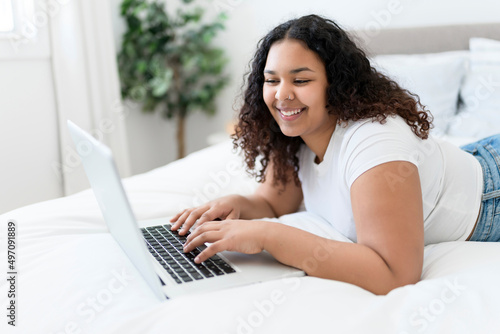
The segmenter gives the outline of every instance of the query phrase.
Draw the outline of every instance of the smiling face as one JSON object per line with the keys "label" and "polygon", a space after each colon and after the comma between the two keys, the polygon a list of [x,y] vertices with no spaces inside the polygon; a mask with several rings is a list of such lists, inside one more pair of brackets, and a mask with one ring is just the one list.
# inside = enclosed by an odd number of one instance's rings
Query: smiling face
{"label": "smiling face", "polygon": [[325,67],[318,55],[309,49],[300,41],[293,39],[285,39],[273,44],[269,51],[264,71],[265,81],[263,88],[263,96],[265,102],[284,135],[291,137],[300,136],[309,147],[315,151],[314,146],[323,145],[326,139],[325,150],[336,123],[336,117],[328,113],[327,107],[327,92],[328,82]]}

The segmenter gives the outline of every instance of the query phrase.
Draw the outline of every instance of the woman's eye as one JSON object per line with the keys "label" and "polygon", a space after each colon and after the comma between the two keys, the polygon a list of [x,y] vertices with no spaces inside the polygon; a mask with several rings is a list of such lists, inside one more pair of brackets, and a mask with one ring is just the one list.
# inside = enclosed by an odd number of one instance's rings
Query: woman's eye
{"label": "woman's eye", "polygon": [[[311,81],[312,80],[293,80],[294,84],[299,84],[297,85],[305,84]],[[270,84],[277,84],[281,81],[278,80],[272,79],[267,79],[266,78],[265,83]]]}

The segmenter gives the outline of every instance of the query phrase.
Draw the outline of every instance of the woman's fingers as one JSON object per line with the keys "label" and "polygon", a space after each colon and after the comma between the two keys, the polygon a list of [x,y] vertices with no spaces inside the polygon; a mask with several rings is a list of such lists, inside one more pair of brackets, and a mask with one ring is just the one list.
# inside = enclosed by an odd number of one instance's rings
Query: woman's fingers
{"label": "woman's fingers", "polygon": [[180,236],[186,234],[189,230],[198,220],[204,216],[209,208],[205,207],[200,207],[192,210],[185,220],[179,232]]}
{"label": "woman's fingers", "polygon": [[205,261],[216,254],[223,251],[227,248],[225,245],[226,240],[223,239],[212,243],[208,246],[194,259],[195,263],[201,263]]}
{"label": "woman's fingers", "polygon": [[178,229],[184,223],[185,219],[190,212],[189,209],[185,209],[179,213],[170,220],[173,224],[172,223],[171,229],[174,231]]}
{"label": "woman's fingers", "polygon": [[207,222],[212,221],[219,221],[225,219],[227,219],[226,214],[219,208],[213,207],[207,211],[200,216],[193,226],[193,228],[196,228],[202,225]]}
{"label": "woman's fingers", "polygon": [[187,217],[183,223],[182,227],[179,232],[180,235],[183,235],[188,232],[189,229],[194,226],[194,228],[202,225],[207,222],[211,221],[220,220],[220,218],[224,218],[224,214],[222,210],[218,208],[214,207],[208,209],[204,207],[202,208],[198,208],[193,210]]}
{"label": "woman's fingers", "polygon": [[172,217],[171,222],[175,221],[170,228],[174,231],[178,230],[180,227],[179,234],[183,236],[204,213],[208,208],[206,207],[200,207],[198,208],[193,208],[187,209],[178,214],[173,218]]}
{"label": "woman's fingers", "polygon": [[[184,252],[189,252],[193,250],[197,247],[202,245],[206,243],[213,243],[219,241],[223,237],[220,231],[216,226],[213,226],[208,229],[204,229],[204,231],[199,231],[199,229],[189,235],[184,246]],[[212,249],[207,253],[211,253],[213,250],[213,246],[212,248],[210,244],[207,248],[211,248]],[[216,252],[211,255],[207,257],[207,258],[215,254]],[[205,249],[203,252],[207,251]]]}
{"label": "woman's fingers", "polygon": [[178,220],[178,219],[182,214],[185,210],[182,211],[178,213],[173,217],[170,219],[170,223],[171,221],[172,223]]}
{"label": "woman's fingers", "polygon": [[236,210],[231,210],[233,211],[229,212],[226,217],[223,218],[229,220],[239,219],[240,217],[239,212],[234,211]]}
{"label": "woman's fingers", "polygon": [[189,252],[206,243],[210,243],[195,259],[196,264],[202,262],[217,253],[226,250],[235,251],[248,254],[254,254],[262,251],[264,244],[263,239],[269,222],[261,221],[226,220],[224,221],[213,221],[207,222],[192,231],[192,233],[188,236],[184,245],[184,252]]}
{"label": "woman's fingers", "polygon": [[193,226],[197,227],[201,226],[207,222],[216,220],[233,219],[239,219],[240,213],[238,202],[233,196],[226,196],[217,200],[211,201],[201,206],[186,209],[176,214],[170,221],[173,225],[171,227],[173,231],[177,231],[181,235],[185,235]]}
{"label": "woman's fingers", "polygon": [[[193,230],[191,234],[187,237],[186,242],[184,246],[190,246],[191,242],[197,238],[196,245],[192,247],[189,247],[189,251],[202,244],[206,242],[211,242],[215,241],[211,239],[209,240],[206,238],[215,236],[212,234],[205,234],[211,232],[216,232],[220,231],[221,222],[214,221],[212,222],[208,222],[197,228]],[[204,235],[200,238],[197,237]]]}

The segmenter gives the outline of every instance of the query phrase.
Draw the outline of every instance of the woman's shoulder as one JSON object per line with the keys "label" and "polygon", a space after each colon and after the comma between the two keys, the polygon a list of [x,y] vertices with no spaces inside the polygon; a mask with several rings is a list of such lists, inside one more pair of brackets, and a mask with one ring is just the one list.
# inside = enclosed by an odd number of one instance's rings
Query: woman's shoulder
{"label": "woman's shoulder", "polygon": [[409,154],[421,150],[423,146],[436,145],[434,139],[430,137],[424,140],[417,136],[403,118],[399,116],[388,116],[385,120],[381,122],[375,119],[365,119],[348,124],[344,129],[344,133],[340,134],[337,142],[339,150],[339,156],[347,161],[357,156],[370,156],[370,159],[378,159],[379,156]]}
{"label": "woman's shoulder", "polygon": [[370,118],[353,121],[350,121],[340,126],[345,128],[345,134],[351,135],[355,133],[362,132],[375,132],[402,131],[406,132],[407,131],[412,132],[411,128],[410,128],[406,122],[401,116],[397,115],[387,115],[385,119],[380,120],[376,118]]}
{"label": "woman's shoulder", "polygon": [[338,135],[341,136],[345,146],[367,141],[375,141],[379,139],[388,139],[410,141],[416,143],[423,141],[412,130],[412,129],[400,115],[390,115],[381,121],[373,118],[355,121],[351,121],[344,125],[341,125]]}

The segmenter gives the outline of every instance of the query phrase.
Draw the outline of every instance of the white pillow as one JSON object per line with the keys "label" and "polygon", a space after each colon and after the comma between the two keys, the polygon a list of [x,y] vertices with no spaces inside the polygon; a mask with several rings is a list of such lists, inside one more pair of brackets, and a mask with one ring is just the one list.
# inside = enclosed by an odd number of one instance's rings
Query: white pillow
{"label": "white pillow", "polygon": [[470,50],[474,52],[493,51],[500,51],[500,41],[485,38],[481,38],[475,37],[476,38],[471,38],[469,41],[469,46]]}
{"label": "white pillow", "polygon": [[375,56],[372,60],[372,65],[382,73],[387,75],[394,80],[404,88],[419,96],[421,102],[431,113],[434,117],[434,128],[431,132],[435,135],[441,135],[447,132],[449,123],[457,112],[457,107],[459,99],[459,91],[461,83],[466,72],[468,60],[469,51],[452,51],[439,53],[408,55],[383,55]]}
{"label": "white pillow", "polygon": [[495,134],[500,133],[500,41],[491,40],[482,38],[471,38],[470,43],[471,54],[470,61],[470,66],[463,83],[460,92],[462,102],[459,107],[458,112],[449,128],[449,134],[454,135],[481,137],[486,137]]}

